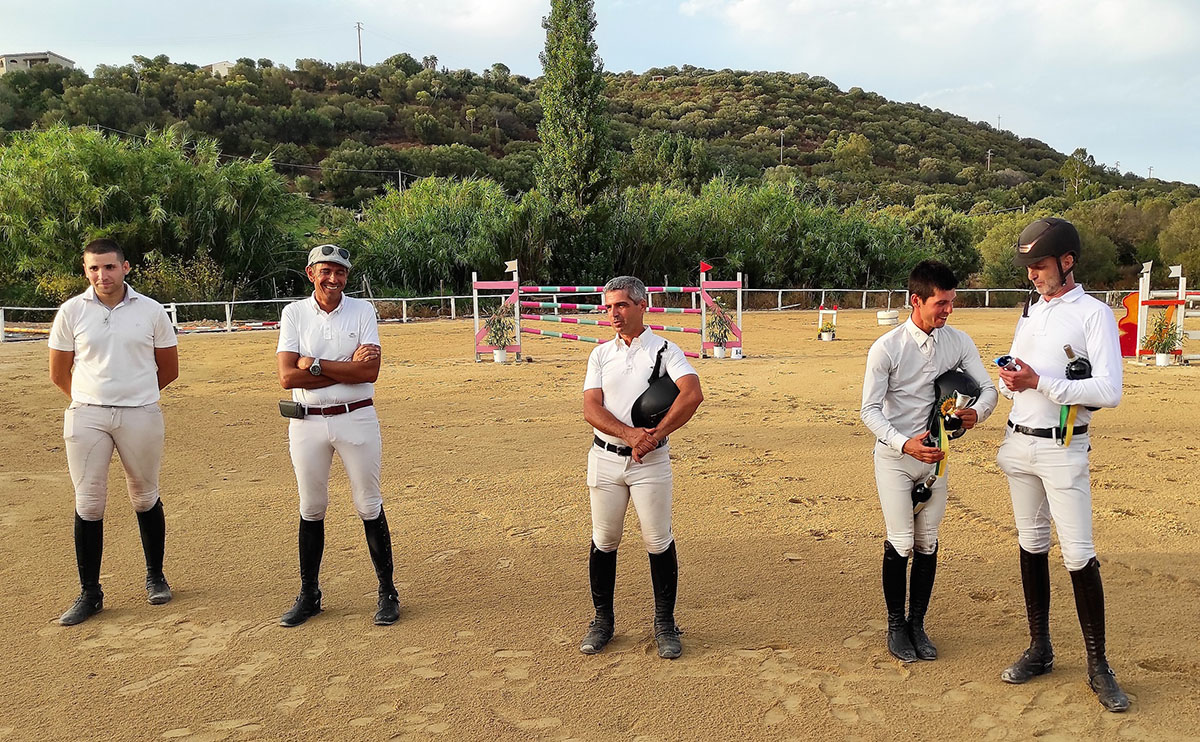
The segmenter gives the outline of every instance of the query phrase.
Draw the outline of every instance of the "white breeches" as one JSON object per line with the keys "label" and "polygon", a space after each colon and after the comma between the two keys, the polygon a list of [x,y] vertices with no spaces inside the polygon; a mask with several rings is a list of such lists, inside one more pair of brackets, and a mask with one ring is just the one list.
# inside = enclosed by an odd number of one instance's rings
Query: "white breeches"
{"label": "white breeches", "polygon": [[1074,436],[1069,446],[1060,446],[1053,440],[1028,436],[1009,430],[997,454],[998,465],[1008,478],[1019,544],[1027,553],[1042,554],[1048,552],[1051,544],[1051,520],[1056,527],[1065,565],[1071,572],[1083,568],[1095,555],[1092,531],[1092,519],[1088,453],[1090,445],[1088,435]]}
{"label": "white breeches", "polygon": [[877,488],[886,528],[887,538],[899,556],[908,557],[914,548],[924,554],[932,554],[936,549],[940,524],[945,514],[948,494],[947,476],[939,477],[932,486],[932,496],[920,513],[913,514],[912,490],[916,482],[925,480],[932,472],[935,465],[923,463],[906,454],[897,453],[894,449],[877,441],[874,452],[874,465]]}
{"label": "white breeches", "polygon": [[126,476],[129,498],[136,512],[149,511],[159,499],[159,475],[164,443],[164,424],[162,410],[158,403],[137,407],[110,407],[73,402],[65,412],[63,433],[70,475],[75,489],[75,508],[81,518],[88,521],[102,520],[105,512],[109,466],[115,447]]}
{"label": "white breeches", "polygon": [[625,516],[629,500],[633,500],[646,550],[652,554],[663,553],[674,540],[671,519],[673,478],[667,446],[647,454],[640,465],[630,457],[621,457],[593,446],[588,455],[587,483],[589,488],[593,531],[592,539],[598,549],[607,553],[617,549],[622,538]]}
{"label": "white breeches", "polygon": [[289,449],[298,485],[300,516],[307,521],[324,520],[328,505],[328,486],[333,454],[337,452],[349,477],[354,506],[361,519],[370,521],[378,518],[382,508],[381,478],[382,441],[376,407],[369,406],[344,414],[328,416],[312,416],[289,420]]}

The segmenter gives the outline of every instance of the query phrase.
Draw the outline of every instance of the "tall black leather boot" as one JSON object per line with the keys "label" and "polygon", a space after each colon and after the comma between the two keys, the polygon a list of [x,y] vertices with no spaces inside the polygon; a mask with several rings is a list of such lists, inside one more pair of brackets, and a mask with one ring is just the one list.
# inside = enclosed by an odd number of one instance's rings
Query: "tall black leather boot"
{"label": "tall black leather boot", "polygon": [[159,499],[151,509],[136,514],[147,568],[146,589],[149,603],[156,605],[165,604],[171,600],[172,593],[163,573],[163,566],[165,547],[165,518],[161,499]]}
{"label": "tall black leather boot", "polygon": [[929,661],[936,660],[938,656],[937,649],[926,634],[923,624],[935,578],[938,546],[936,543],[933,554],[924,554],[914,549],[912,557],[911,580],[909,599],[909,634],[916,654],[919,659]]}
{"label": "tall black leather boot", "polygon": [[59,617],[59,624],[66,626],[76,625],[103,609],[103,595],[99,581],[100,570],[103,548],[103,520],[93,521],[85,521],[76,512],[74,523],[74,538],[78,570],[81,586],[81,593],[72,606]]}
{"label": "tall black leather boot", "polygon": [[888,617],[888,629],[887,644],[889,652],[901,662],[915,662],[918,658],[909,635],[908,626],[905,616],[905,605],[908,557],[901,557],[889,542],[885,540],[882,573],[883,590]]}
{"label": "tall black leather boot", "polygon": [[680,636],[682,632],[675,623],[674,610],[676,602],[678,579],[678,562],[675,542],[673,540],[669,547],[661,553],[649,555],[650,569],[654,593],[655,605],[654,634],[659,656],[668,659],[678,658],[682,652]]}
{"label": "tall black leather boot", "polygon": [[1003,671],[1001,677],[1003,681],[1014,684],[1022,684],[1035,677],[1051,671],[1054,659],[1049,630],[1050,582],[1047,553],[1033,554],[1020,548],[1021,576],[1031,640],[1030,645],[1017,661]]}
{"label": "tall black leather boot", "polygon": [[394,565],[390,532],[385,514],[381,508],[378,518],[363,521],[366,540],[371,559],[379,582],[377,611],[374,617],[374,625],[392,625],[399,619],[398,593],[393,582]]}
{"label": "tall black leather boot", "polygon": [[321,604],[322,596],[319,587],[319,574],[324,545],[324,520],[308,521],[301,518],[298,533],[299,557],[301,580],[301,591],[292,608],[280,618],[280,626],[291,627],[298,626],[322,610]]}
{"label": "tall black leather boot", "polygon": [[1118,684],[1106,658],[1106,644],[1104,598],[1098,560],[1094,556],[1082,569],[1070,572],[1078,615],[1084,639],[1087,656],[1089,684],[1103,706],[1109,711],[1122,712],[1129,708],[1130,701]]}
{"label": "tall black leather boot", "polygon": [[611,641],[614,631],[614,602],[617,550],[606,552],[599,550],[593,542],[590,547],[589,560],[589,580],[595,615],[580,646],[580,651],[585,654],[597,654]]}

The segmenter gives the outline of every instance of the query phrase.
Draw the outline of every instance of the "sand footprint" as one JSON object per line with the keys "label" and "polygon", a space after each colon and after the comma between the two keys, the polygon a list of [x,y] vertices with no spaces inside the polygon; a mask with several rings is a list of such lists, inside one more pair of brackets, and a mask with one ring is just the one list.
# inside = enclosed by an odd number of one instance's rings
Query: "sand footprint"
{"label": "sand footprint", "polygon": [[351,695],[346,684],[349,678],[347,675],[337,675],[330,678],[324,692],[326,699],[335,702],[343,701]]}
{"label": "sand footprint", "polygon": [[134,695],[142,693],[149,689],[164,683],[169,682],[185,675],[188,671],[183,668],[171,668],[154,674],[147,679],[124,685],[116,691],[120,695]]}
{"label": "sand footprint", "polygon": [[273,664],[278,657],[275,653],[264,651],[257,651],[252,655],[251,659],[229,670],[226,674],[233,675],[235,686],[241,686],[256,676],[267,666]]}
{"label": "sand footprint", "polygon": [[323,638],[319,638],[314,641],[302,652],[301,656],[307,660],[315,660],[322,656],[327,651],[328,645],[327,639]]}
{"label": "sand footprint", "polygon": [[445,562],[461,552],[459,549],[452,549],[439,552],[432,555],[425,560],[425,563],[429,564]]}
{"label": "sand footprint", "polygon": [[307,687],[302,685],[298,685],[292,687],[287,698],[276,703],[276,708],[285,713],[289,713],[295,710],[305,703],[306,699]]}

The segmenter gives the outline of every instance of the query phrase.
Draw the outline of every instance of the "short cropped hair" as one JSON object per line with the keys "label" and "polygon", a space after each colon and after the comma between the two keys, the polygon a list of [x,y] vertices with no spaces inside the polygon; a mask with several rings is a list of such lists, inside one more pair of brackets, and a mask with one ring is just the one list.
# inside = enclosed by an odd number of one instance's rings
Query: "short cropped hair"
{"label": "short cropped hair", "polygon": [[636,304],[647,301],[648,297],[648,293],[645,284],[638,278],[631,276],[618,276],[610,280],[605,284],[604,289],[605,294],[612,291],[625,291],[630,301]]}
{"label": "short cropped hair", "polygon": [[84,248],[83,253],[100,254],[116,253],[120,261],[125,261],[125,255],[123,250],[115,240],[105,238],[101,238],[90,241]]}
{"label": "short cropped hair", "polygon": [[912,270],[909,276],[908,285],[909,294],[918,296],[923,300],[928,300],[937,290],[948,291],[958,288],[958,280],[951,269],[944,263],[934,260],[926,260],[917,264]]}

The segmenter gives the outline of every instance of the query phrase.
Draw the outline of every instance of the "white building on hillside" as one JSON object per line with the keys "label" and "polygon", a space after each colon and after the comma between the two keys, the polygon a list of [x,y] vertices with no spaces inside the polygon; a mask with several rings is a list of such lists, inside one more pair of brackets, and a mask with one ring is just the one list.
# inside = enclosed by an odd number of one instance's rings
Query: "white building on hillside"
{"label": "white building on hillside", "polygon": [[202,68],[208,71],[216,77],[227,77],[234,66],[234,64],[228,61],[223,61],[203,66]]}
{"label": "white building on hillside", "polygon": [[49,51],[40,52],[5,54],[0,57],[0,75],[10,71],[30,69],[34,64],[52,64],[69,69],[73,69],[75,65],[74,61]]}

